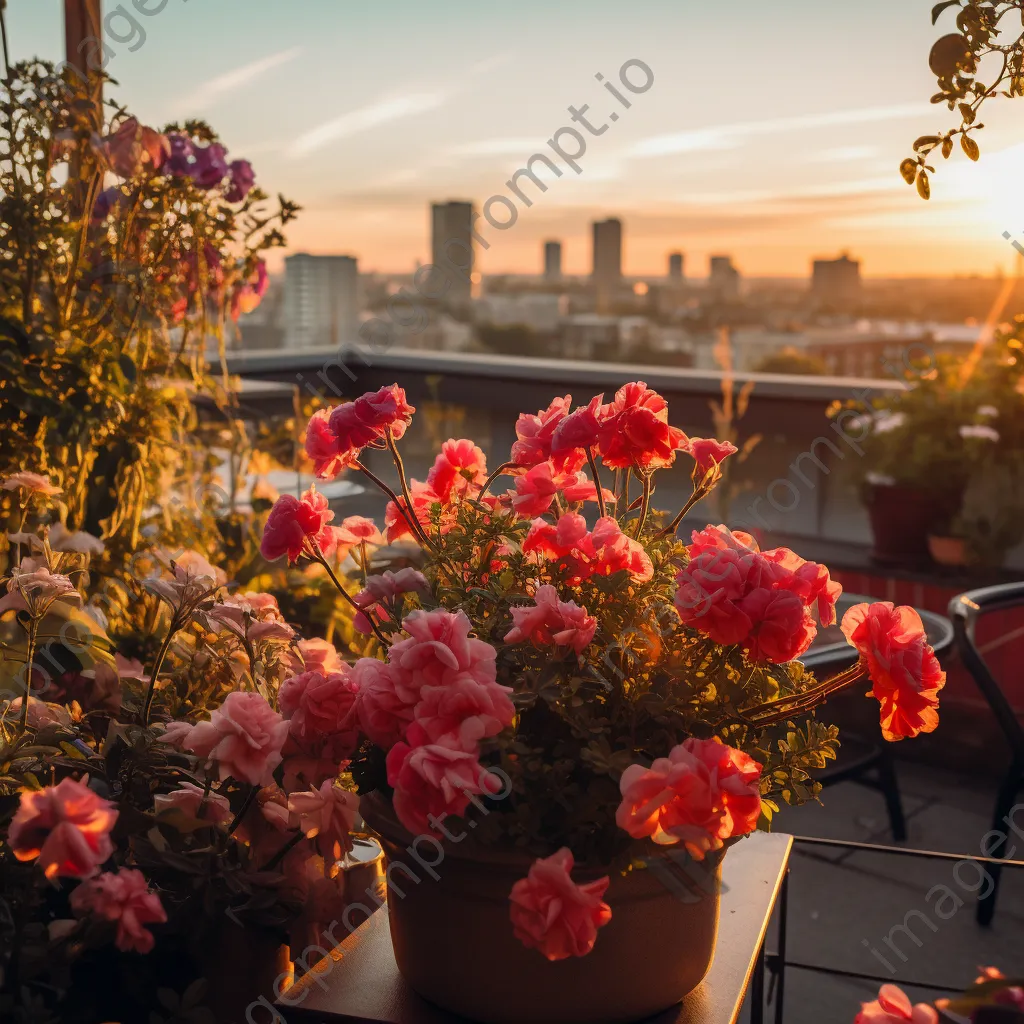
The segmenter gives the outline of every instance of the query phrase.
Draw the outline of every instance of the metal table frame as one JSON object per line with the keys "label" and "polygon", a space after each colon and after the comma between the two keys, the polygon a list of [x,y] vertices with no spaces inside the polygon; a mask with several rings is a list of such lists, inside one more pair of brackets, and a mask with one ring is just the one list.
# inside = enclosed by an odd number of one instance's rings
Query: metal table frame
{"label": "metal table frame", "polygon": [[[910,987],[949,994],[949,987],[908,979],[902,979],[851,971],[788,959],[787,952],[788,894],[790,866],[783,881],[778,903],[779,911],[778,947],[775,951],[766,953],[758,970],[761,975],[761,997],[759,1001],[757,978],[752,986],[752,1024],[762,1024],[764,1002],[763,995],[764,967],[773,974],[769,988],[769,1001],[774,1004],[774,1024],[784,1024],[784,1010],[785,978],[787,968],[858,980],[882,983],[897,983]],[[850,841],[794,836],[795,846],[824,847],[874,854],[899,856],[941,861],[966,861],[1006,868],[1024,868],[1024,860],[1018,860],[913,849]]]}

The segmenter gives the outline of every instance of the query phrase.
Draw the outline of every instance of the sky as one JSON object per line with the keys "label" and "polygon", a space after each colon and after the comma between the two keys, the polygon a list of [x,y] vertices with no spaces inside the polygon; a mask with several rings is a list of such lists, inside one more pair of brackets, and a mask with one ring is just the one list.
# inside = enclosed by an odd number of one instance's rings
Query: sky
{"label": "sky", "polygon": [[[105,0],[107,70],[119,83],[107,91],[151,125],[202,116],[222,135],[232,158],[249,157],[265,190],[287,194],[305,209],[289,230],[289,251],[354,254],[363,270],[408,272],[429,259],[429,202],[467,198],[482,207],[491,195],[512,195],[505,182],[562,127],[574,127],[568,108],[590,105],[586,117],[601,134],[588,135],[577,173],[555,157],[561,176],[544,172],[545,193],[523,182],[533,205],[517,202],[517,221],[505,231],[477,224],[491,247],[478,255],[485,273],[540,271],[543,240],[562,239],[567,273],[590,272],[590,221],[616,215],[624,221],[624,271],[630,275],[664,274],[668,251],[683,250],[691,276],[704,276],[710,254],[727,253],[746,276],[804,276],[813,258],[851,252],[870,277],[1010,272],[1018,258],[1002,232],[1024,239],[1024,99],[991,101],[979,138],[983,161],[973,165],[959,152],[934,176],[932,202],[923,203],[897,173],[915,138],[954,126],[952,113],[928,102],[936,87],[927,65],[928,48],[946,28],[930,25],[931,0],[774,0],[556,0],[434,0],[164,0],[117,3]],[[62,0],[8,0],[8,27],[13,57],[63,57]],[[654,78],[646,92],[629,93],[619,78],[627,61],[642,61]],[[646,81],[636,63],[625,72],[636,86]],[[604,87],[612,83],[631,105],[627,109]],[[510,215],[499,201],[489,207],[498,221]],[[576,141],[563,133],[562,148],[571,153]]]}

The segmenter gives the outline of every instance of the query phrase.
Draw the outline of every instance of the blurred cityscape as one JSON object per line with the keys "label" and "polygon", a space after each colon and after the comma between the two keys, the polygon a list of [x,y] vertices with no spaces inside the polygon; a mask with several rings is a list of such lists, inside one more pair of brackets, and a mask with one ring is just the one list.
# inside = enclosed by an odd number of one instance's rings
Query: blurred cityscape
{"label": "blurred cityscape", "polygon": [[734,368],[742,372],[879,377],[887,360],[899,362],[913,345],[954,353],[968,353],[982,334],[985,318],[998,296],[1009,288],[1011,305],[1019,286],[998,276],[906,279],[867,278],[858,259],[847,253],[809,259],[808,278],[747,278],[729,254],[711,255],[707,266],[691,267],[682,248],[666,252],[664,275],[631,277],[622,271],[628,223],[613,217],[591,223],[591,275],[563,274],[563,242],[555,238],[543,242],[537,253],[537,274],[480,275],[473,268],[475,206],[469,201],[450,201],[431,204],[432,264],[409,273],[360,272],[357,255],[290,255],[259,310],[240,319],[231,347],[248,351],[334,349],[355,345],[375,348],[380,321],[387,323],[388,347],[459,353],[483,353],[716,370],[715,346],[722,327],[730,328]]}

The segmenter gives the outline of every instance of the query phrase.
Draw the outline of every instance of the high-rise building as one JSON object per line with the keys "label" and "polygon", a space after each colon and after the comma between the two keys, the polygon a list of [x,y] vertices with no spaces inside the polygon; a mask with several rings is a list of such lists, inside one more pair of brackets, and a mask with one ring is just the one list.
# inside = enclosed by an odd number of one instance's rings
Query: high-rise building
{"label": "high-rise building", "polygon": [[622,276],[622,225],[618,219],[608,219],[593,223],[592,283],[596,293],[598,312],[604,312],[609,308],[615,293],[621,284]]}
{"label": "high-rise building", "polygon": [[[474,209],[472,203],[467,201],[449,201],[444,203],[433,203],[431,209],[432,243],[432,264],[446,272],[445,277],[451,286],[443,292],[446,304],[455,307],[468,307],[472,294],[472,276],[475,264],[473,242]],[[439,284],[427,284],[428,289],[439,293],[443,290]]]}
{"label": "high-rise building", "polygon": [[740,288],[740,272],[733,266],[731,256],[715,255],[710,257],[708,288],[719,298],[725,300],[731,300],[738,297]]}
{"label": "high-rise building", "polygon": [[669,254],[668,263],[668,276],[670,281],[675,284],[681,283],[684,278],[684,255],[680,252],[673,252]]}
{"label": "high-rise building", "polygon": [[552,240],[544,242],[544,277],[549,280],[559,280],[562,275],[562,246],[560,242]]}
{"label": "high-rise building", "polygon": [[329,346],[336,348],[356,341],[359,327],[358,267],[356,258],[349,256],[317,256],[301,253],[286,258],[284,307],[286,331],[285,342],[287,349],[300,349]]}
{"label": "high-rise building", "polygon": [[836,260],[814,260],[811,289],[814,298],[819,304],[831,306],[848,304],[857,301],[861,294],[861,283],[860,262],[851,260],[845,252]]}

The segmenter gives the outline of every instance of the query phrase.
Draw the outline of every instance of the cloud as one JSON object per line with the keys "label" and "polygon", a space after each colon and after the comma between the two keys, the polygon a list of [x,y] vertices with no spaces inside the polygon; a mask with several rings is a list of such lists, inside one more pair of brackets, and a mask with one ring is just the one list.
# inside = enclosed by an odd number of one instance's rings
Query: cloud
{"label": "cloud", "polygon": [[248,84],[273,69],[293,60],[301,54],[303,48],[296,46],[274,53],[255,61],[217,76],[204,83],[185,97],[175,102],[174,108],[183,114],[188,114],[210,106],[222,97]]}
{"label": "cloud", "polygon": [[777,133],[875,121],[901,119],[919,116],[933,109],[928,105],[914,103],[885,107],[866,108],[776,119],[705,128],[679,133],[651,137],[636,144],[629,152],[629,156],[639,158],[663,156],[689,152],[737,148],[750,138]]}
{"label": "cloud", "polygon": [[524,158],[538,151],[543,149],[543,143],[539,143],[537,138],[513,137],[498,137],[455,146],[448,151],[455,156],[520,156]]}
{"label": "cloud", "polygon": [[390,98],[350,112],[317,127],[299,137],[290,147],[289,154],[292,158],[304,156],[332,142],[343,139],[393,121],[435,109],[443,105],[449,98],[445,92],[417,93]]}

